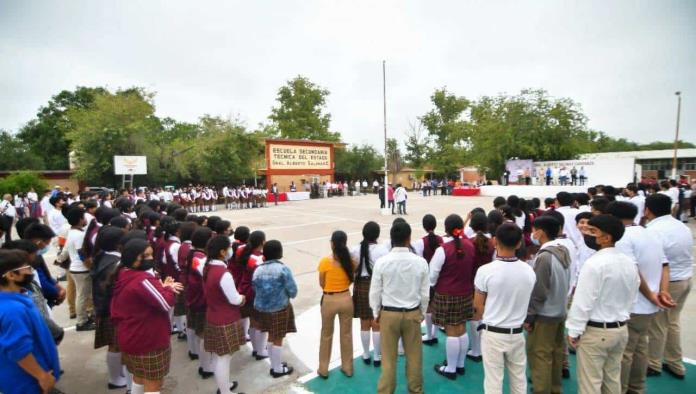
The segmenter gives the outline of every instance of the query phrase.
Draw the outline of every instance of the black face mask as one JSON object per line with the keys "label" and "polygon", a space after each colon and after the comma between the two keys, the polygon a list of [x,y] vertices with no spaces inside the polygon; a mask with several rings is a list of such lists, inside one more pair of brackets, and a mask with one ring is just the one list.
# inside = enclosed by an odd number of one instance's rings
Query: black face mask
{"label": "black face mask", "polygon": [[584,242],[588,248],[592,249],[596,251],[600,250],[600,246],[597,244],[595,235],[593,236],[585,234],[584,236],[583,234],[584,240]]}
{"label": "black face mask", "polygon": [[21,281],[15,283],[19,286],[24,288],[28,288],[32,282],[34,278],[34,274],[27,274],[23,276]]}
{"label": "black face mask", "polygon": [[154,268],[155,267],[154,260],[152,259],[144,259],[146,260],[141,260],[140,266],[138,268],[139,270],[146,271]]}

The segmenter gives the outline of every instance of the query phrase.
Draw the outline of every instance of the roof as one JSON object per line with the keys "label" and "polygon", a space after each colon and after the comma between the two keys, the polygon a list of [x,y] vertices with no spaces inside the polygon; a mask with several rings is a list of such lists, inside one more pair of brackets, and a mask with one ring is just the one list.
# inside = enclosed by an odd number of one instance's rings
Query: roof
{"label": "roof", "polygon": [[[674,149],[667,149],[665,150],[655,150],[637,151],[615,152],[593,153],[580,155],[580,159],[598,159],[621,158],[634,158],[638,160],[661,159],[672,159],[674,154]],[[677,158],[696,158],[696,149],[692,148],[684,148],[682,149],[678,149],[677,154]]]}

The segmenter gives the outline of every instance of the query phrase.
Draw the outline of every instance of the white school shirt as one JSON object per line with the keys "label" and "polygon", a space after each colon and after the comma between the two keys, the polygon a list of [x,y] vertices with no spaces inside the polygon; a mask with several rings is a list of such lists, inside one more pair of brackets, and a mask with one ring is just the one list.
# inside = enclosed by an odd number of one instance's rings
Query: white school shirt
{"label": "white school shirt", "polygon": [[52,207],[48,214],[48,224],[56,235],[60,234],[65,225],[67,225],[67,219],[63,215],[61,210]]}
{"label": "white school shirt", "polygon": [[48,215],[53,208],[49,201],[51,199],[47,196],[45,196],[41,199],[40,204],[40,205],[42,212],[42,214],[48,216]]}
{"label": "white school shirt", "polygon": [[531,266],[519,260],[511,261],[496,260],[480,267],[477,271],[474,281],[474,285],[479,292],[486,293],[486,297],[482,322],[484,324],[502,328],[520,328],[526,318],[532,291],[536,281],[536,276]]}
{"label": "white school shirt", "polygon": [[[379,258],[388,253],[381,245],[377,244],[369,244],[369,264],[371,269],[374,268],[374,264]],[[350,254],[355,263],[359,265],[360,261],[360,253],[361,245],[359,244],[350,249]],[[366,266],[363,266],[360,275],[361,277],[365,277],[369,276]]]}
{"label": "white school shirt", "polygon": [[640,221],[644,214],[645,202],[645,197],[638,195],[631,197],[626,200],[634,205],[635,205],[638,211],[636,216],[634,219],[634,224],[639,225]]}
{"label": "white school shirt", "polygon": [[[616,249],[628,256],[637,262],[639,271],[647,283],[652,292],[657,292],[659,289],[662,273],[663,264],[667,264],[667,259],[663,252],[660,241],[652,237],[644,227],[634,225],[626,227],[625,232],[621,239],[615,245]],[[659,308],[647,299],[642,293],[638,292],[636,300],[631,313],[642,314],[650,314],[658,312]]]}
{"label": "white school shirt", "polygon": [[85,232],[77,229],[70,228],[67,237],[65,247],[69,256],[71,261],[70,266],[70,272],[79,273],[88,272],[88,268],[84,264],[80,257],[78,252],[82,247],[85,235]]}
{"label": "white school shirt", "polygon": [[175,236],[171,236],[167,239],[171,241],[176,241],[171,244],[168,250],[168,251],[172,258],[175,264],[175,269],[179,271],[178,252],[181,245],[181,242],[179,238]]}
{"label": "white school shirt", "polygon": [[418,306],[421,312],[425,316],[429,300],[429,294],[428,265],[425,259],[414,254],[407,247],[395,247],[387,254],[381,257],[375,262],[369,294],[369,302],[376,319],[379,315],[382,306],[413,309]]}
{"label": "white school shirt", "polygon": [[653,237],[660,240],[663,251],[668,261],[670,270],[670,281],[677,281],[690,279],[693,275],[693,240],[691,231],[685,224],[668,214],[651,220],[646,226],[648,233]]}
{"label": "white school shirt", "polygon": [[27,197],[29,201],[29,202],[34,203],[38,202],[38,197],[37,193],[33,192],[29,192],[27,193]]}
{"label": "white school shirt", "polygon": [[562,214],[564,218],[563,233],[573,242],[576,247],[585,241],[584,240],[583,237],[576,225],[575,217],[581,212],[577,209],[566,205],[555,210]]}
{"label": "white school shirt", "polygon": [[14,218],[16,215],[16,210],[13,204],[12,203],[5,200],[1,200],[0,203],[0,211],[2,211],[2,214],[9,216]]}
{"label": "white school shirt", "polygon": [[614,247],[599,250],[587,260],[581,270],[570,310],[566,322],[569,337],[576,338],[584,333],[588,321],[601,322],[623,322],[630,318],[630,314],[640,285],[637,263]]}

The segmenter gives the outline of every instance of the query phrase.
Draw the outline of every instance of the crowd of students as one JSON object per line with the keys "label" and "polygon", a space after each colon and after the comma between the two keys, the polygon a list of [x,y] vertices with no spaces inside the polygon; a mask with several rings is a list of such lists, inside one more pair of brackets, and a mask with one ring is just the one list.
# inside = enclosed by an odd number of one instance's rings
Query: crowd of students
{"label": "crowd of students", "polygon": [[[385,240],[380,242],[380,226],[374,222],[364,224],[361,241],[351,248],[345,231],[335,231],[330,238],[331,253],[319,261],[318,276],[322,293],[318,376],[328,378],[335,318],[339,320],[341,372],[350,378],[353,374],[351,319],[359,319],[363,363],[382,369],[377,392],[395,392],[397,355],[405,355],[409,392],[423,392],[422,346],[437,346],[437,326],[445,332],[442,363],[431,366],[441,377],[455,381],[466,374],[466,361],[483,362],[485,392],[502,393],[503,375],[507,370],[511,393],[526,393],[528,365],[534,393],[561,393],[561,378],[569,378],[568,351],[578,352],[577,379],[581,392],[645,392],[645,378],[666,372],[683,380],[685,371],[681,358],[679,315],[691,287],[693,238],[689,229],[677,218],[669,193],[643,193],[631,184],[619,193],[611,187],[590,188],[586,194],[559,193],[541,209],[539,199],[495,198],[493,211],[476,208],[465,217],[453,213],[444,219],[444,234],[437,235],[437,219],[432,215],[423,216],[424,238],[414,239],[410,225],[402,218],[395,219]],[[282,361],[283,338],[296,330],[291,300],[298,292],[291,270],[282,262],[282,244],[244,226],[235,227],[218,216],[197,215],[173,201],[168,204],[157,199],[132,201],[127,196],[101,201],[89,194],[79,201],[70,201],[60,192],[50,198],[49,226],[30,216],[15,223],[20,239],[3,243],[0,254],[0,393],[50,392],[61,373],[57,350],[65,333],[53,320],[51,309],[67,300],[78,331],[94,331],[94,349],[107,347],[105,366],[108,389],[127,389],[134,394],[159,392],[171,362],[171,334],[186,342],[189,361],[198,363],[200,379],[214,378],[220,393],[234,392],[239,384],[230,377],[231,356],[246,342],[251,342],[253,360],[271,359],[270,377],[277,378],[293,373],[293,367]],[[61,231],[57,261],[67,272],[67,289],[53,277],[43,257]],[[69,230],[55,230],[62,218]]]}

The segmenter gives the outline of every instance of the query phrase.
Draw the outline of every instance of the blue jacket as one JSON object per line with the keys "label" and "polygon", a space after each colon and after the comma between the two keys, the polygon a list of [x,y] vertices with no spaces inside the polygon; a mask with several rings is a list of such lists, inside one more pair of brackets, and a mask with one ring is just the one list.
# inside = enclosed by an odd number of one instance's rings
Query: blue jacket
{"label": "blue jacket", "polygon": [[261,312],[276,312],[282,310],[288,306],[290,298],[294,298],[297,294],[297,286],[293,276],[289,268],[281,262],[277,260],[269,260],[257,266],[254,272],[252,280],[252,285],[255,293],[254,304],[254,308]]}
{"label": "blue jacket", "polygon": [[41,392],[38,382],[21,368],[17,362],[32,353],[40,366],[46,371],[52,370],[57,381],[60,375],[60,367],[56,345],[50,332],[27,293],[16,293],[0,291],[0,391],[4,394],[32,394]]}

